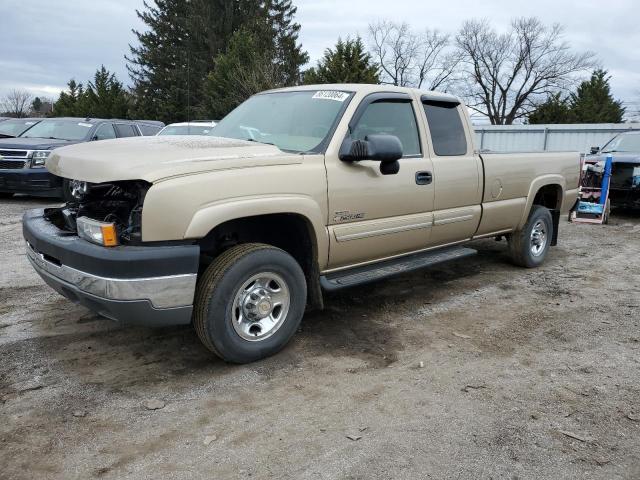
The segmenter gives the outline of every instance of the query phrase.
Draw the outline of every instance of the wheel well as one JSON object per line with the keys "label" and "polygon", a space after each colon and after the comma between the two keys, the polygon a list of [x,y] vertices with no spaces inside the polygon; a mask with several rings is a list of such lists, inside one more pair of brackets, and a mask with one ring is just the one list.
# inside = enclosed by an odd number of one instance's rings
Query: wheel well
{"label": "wheel well", "polygon": [[540,188],[536,194],[533,201],[533,205],[538,205],[543,206],[550,210],[552,216],[553,226],[553,234],[551,240],[551,245],[553,246],[557,245],[559,225],[559,220],[562,201],[562,187],[557,184],[549,184]]}
{"label": "wheel well", "polygon": [[307,303],[309,308],[323,308],[322,293],[319,282],[318,250],[314,230],[309,220],[299,214],[280,213],[239,218],[225,222],[217,226],[198,242],[201,248],[202,267],[206,267],[211,261],[221,253],[234,245],[253,242],[269,244],[285,251],[295,258],[303,270],[307,281],[308,298]]}
{"label": "wheel well", "polygon": [[544,185],[539,189],[534,198],[533,204],[543,206],[551,210],[560,210],[562,199],[562,187],[556,184]]}

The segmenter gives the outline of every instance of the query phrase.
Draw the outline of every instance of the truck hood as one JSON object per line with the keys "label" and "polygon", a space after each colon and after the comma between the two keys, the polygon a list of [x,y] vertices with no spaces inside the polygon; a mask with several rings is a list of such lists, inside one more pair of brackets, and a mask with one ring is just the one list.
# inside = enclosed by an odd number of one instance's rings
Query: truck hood
{"label": "truck hood", "polygon": [[46,161],[46,167],[52,173],[61,177],[97,183],[126,180],[144,180],[152,183],[173,177],[218,170],[301,163],[303,156],[284,152],[273,145],[219,137],[197,136],[151,136],[99,141],[80,144],[56,149]]}
{"label": "truck hood", "polygon": [[17,138],[10,138],[0,139],[0,150],[5,149],[36,150],[48,150],[77,143],[76,141],[54,139],[36,138],[28,138],[21,137]]}

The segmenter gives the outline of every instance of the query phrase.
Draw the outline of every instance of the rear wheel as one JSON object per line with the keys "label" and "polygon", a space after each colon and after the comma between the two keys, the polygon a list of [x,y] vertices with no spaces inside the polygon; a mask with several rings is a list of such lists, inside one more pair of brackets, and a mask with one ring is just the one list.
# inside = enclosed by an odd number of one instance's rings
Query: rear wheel
{"label": "rear wheel", "polygon": [[225,251],[205,270],[196,289],[193,322],[199,338],[207,348],[225,360],[236,363],[247,363],[275,354],[284,347],[296,331],[304,313],[306,302],[306,281],[303,271],[295,259],[283,250],[264,244],[242,244]]}
{"label": "rear wheel", "polygon": [[512,262],[517,265],[528,268],[533,268],[541,265],[544,261],[548,252],[553,234],[553,223],[551,214],[547,208],[538,205],[534,205],[528,218],[527,222],[522,229],[512,233],[509,239],[509,251]]}

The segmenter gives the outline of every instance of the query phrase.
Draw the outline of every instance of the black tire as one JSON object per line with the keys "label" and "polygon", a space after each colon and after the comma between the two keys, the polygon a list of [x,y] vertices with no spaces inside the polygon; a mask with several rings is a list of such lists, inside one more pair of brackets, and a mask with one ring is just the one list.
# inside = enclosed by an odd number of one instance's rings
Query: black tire
{"label": "black tire", "polygon": [[[266,244],[249,243],[235,246],[224,252],[211,263],[200,278],[195,292],[193,323],[198,336],[206,347],[224,360],[235,363],[249,363],[275,354],[285,346],[297,330],[303,316],[306,304],[307,290],[304,272],[295,259],[285,251]],[[266,338],[252,341],[243,338],[234,325],[241,308],[233,308],[236,297],[252,276],[267,272],[280,277],[285,283],[289,293],[289,306],[277,329]]]}
{"label": "black tire", "polygon": [[[547,208],[538,205],[534,205],[531,211],[527,222],[522,229],[511,234],[509,238],[509,254],[512,262],[520,267],[533,268],[537,267],[543,263],[547,255],[553,235],[554,228],[551,213]],[[535,245],[535,248],[543,247],[536,253],[534,253],[534,241],[532,237],[532,231],[538,226],[543,226],[545,237],[544,245]]]}

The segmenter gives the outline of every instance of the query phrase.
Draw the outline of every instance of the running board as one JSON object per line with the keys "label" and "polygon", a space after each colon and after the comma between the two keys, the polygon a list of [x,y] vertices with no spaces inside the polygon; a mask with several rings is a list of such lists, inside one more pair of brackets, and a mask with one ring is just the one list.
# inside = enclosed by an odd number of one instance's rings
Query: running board
{"label": "running board", "polygon": [[463,247],[450,247],[438,250],[418,253],[369,265],[354,268],[321,276],[320,281],[322,288],[327,291],[333,291],[367,283],[438,264],[471,256],[478,252],[474,249]]}

